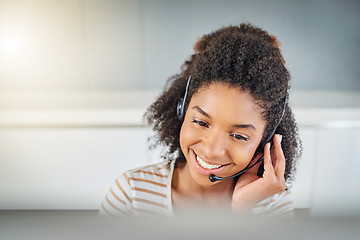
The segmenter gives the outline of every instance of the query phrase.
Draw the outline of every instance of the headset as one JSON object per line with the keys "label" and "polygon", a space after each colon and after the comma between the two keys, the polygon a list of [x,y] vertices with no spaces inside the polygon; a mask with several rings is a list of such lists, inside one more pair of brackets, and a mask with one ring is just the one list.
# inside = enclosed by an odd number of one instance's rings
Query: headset
{"label": "headset", "polygon": [[186,87],[185,93],[183,98],[181,98],[177,105],[177,117],[179,121],[183,121],[185,113],[185,105],[188,91],[191,78],[191,76],[189,76]]}
{"label": "headset", "polygon": [[[261,162],[262,162],[258,170],[257,174],[260,178],[262,175],[264,170],[263,161],[264,156],[262,155],[256,162],[251,165],[250,166],[251,160],[247,167],[241,171],[231,176],[227,177],[219,177],[213,174],[209,175],[209,180],[212,182],[223,180],[240,176],[248,170],[257,164]],[[287,102],[287,98],[285,95],[284,99],[284,103],[282,113],[280,118],[273,130],[268,135],[259,145],[255,152],[254,157],[253,156],[252,160],[260,153],[264,154],[263,153],[264,148],[267,143],[271,141],[274,135],[276,130],[281,122],[283,117],[285,113]],[[177,117],[179,121],[183,121],[185,113],[185,105],[189,87],[191,76],[189,76],[186,87],[185,93],[183,98],[181,98],[177,105]]]}

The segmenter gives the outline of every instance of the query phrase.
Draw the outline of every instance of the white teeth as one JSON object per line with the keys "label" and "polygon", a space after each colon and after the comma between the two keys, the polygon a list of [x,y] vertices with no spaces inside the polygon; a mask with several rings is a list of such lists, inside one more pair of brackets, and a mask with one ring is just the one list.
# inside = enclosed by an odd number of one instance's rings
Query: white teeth
{"label": "white teeth", "polygon": [[201,166],[206,169],[214,169],[219,168],[223,165],[212,165],[208,164],[201,159],[197,156],[196,155],[196,159],[200,166]]}

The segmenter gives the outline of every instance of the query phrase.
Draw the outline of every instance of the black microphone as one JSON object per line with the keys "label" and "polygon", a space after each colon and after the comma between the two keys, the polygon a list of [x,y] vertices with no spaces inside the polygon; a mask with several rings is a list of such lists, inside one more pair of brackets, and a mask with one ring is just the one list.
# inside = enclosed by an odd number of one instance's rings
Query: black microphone
{"label": "black microphone", "polygon": [[260,162],[263,161],[263,156],[261,156],[255,163],[250,166],[247,167],[241,171],[231,176],[223,178],[224,177],[219,177],[213,174],[209,175],[209,179],[211,182],[215,182],[221,180],[223,180],[236,177],[241,175],[254,166]]}

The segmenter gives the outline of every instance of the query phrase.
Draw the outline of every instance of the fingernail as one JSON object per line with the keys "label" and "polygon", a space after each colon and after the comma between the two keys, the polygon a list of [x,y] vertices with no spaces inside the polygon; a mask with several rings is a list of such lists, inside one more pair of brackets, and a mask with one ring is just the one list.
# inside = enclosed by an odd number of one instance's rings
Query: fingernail
{"label": "fingernail", "polygon": [[281,144],[282,140],[282,135],[279,134],[279,141]]}

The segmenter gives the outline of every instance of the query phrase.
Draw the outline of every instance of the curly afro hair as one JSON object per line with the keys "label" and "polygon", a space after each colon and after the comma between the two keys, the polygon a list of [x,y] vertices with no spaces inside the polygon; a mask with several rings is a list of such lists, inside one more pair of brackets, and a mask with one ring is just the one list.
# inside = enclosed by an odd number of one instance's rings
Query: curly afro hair
{"label": "curly afro hair", "polygon": [[[265,31],[250,24],[242,24],[238,26],[231,26],[220,29],[204,36],[195,43],[194,48],[195,53],[183,64],[181,73],[170,78],[163,92],[158,98],[148,109],[144,116],[147,123],[152,125],[156,135],[151,146],[162,145],[167,147],[162,157],[169,161],[175,159],[177,164],[186,161],[180,147],[179,139],[182,121],[178,120],[176,109],[178,103],[185,93],[185,87],[189,76],[192,76],[185,105],[185,111],[193,95],[197,93],[199,89],[215,82],[221,82],[250,93],[255,101],[262,110],[262,116],[266,123],[263,139],[275,128],[281,117],[284,107],[284,98],[288,96],[290,74],[284,66],[285,62],[281,54],[277,39]],[[285,114],[275,132],[283,136],[282,147],[286,159],[285,180],[289,183],[293,178],[296,160],[301,154],[301,142],[299,138],[296,123],[290,107],[286,105]]]}

